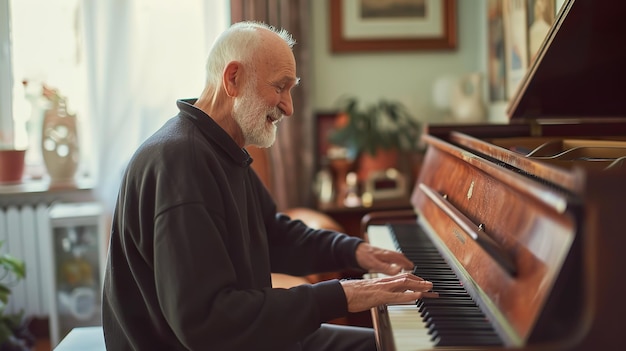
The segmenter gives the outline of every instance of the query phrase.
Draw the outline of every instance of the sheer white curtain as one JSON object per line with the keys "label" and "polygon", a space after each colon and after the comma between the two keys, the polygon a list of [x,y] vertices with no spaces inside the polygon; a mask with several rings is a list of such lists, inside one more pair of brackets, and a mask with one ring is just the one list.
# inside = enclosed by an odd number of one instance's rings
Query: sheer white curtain
{"label": "sheer white curtain", "polygon": [[204,85],[205,73],[204,68],[208,50],[214,39],[229,23],[229,8],[227,0],[180,0],[176,1],[134,0],[84,0],[85,46],[87,66],[89,104],[95,146],[92,169],[95,169],[97,183],[96,194],[111,211],[113,208],[122,174],[127,162],[141,142],[178,112],[174,101],[179,98],[198,97]]}

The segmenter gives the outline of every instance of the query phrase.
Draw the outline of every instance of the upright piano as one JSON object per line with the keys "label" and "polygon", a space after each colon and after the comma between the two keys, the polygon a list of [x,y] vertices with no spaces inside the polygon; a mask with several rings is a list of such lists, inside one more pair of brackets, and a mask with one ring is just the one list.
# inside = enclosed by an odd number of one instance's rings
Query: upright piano
{"label": "upright piano", "polygon": [[603,350],[626,349],[626,286],[624,272],[626,265],[626,1],[572,0],[564,3],[550,32],[508,108],[509,125],[466,125],[430,126],[425,136],[427,151],[411,197],[412,210],[370,214],[362,220],[364,235],[374,245],[402,251],[415,263],[415,274],[433,282],[439,298],[423,299],[411,304],[380,306],[371,310],[379,351],[446,349]]}

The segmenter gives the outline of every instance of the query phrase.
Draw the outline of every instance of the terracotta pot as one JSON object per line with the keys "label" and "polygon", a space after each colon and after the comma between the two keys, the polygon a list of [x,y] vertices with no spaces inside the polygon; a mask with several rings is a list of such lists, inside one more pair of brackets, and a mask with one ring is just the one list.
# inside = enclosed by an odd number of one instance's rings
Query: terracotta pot
{"label": "terracotta pot", "polygon": [[25,154],[25,150],[19,150],[9,149],[7,150],[0,150],[0,183],[16,183],[21,182],[24,172]]}
{"label": "terracotta pot", "polygon": [[395,149],[384,150],[379,148],[374,156],[365,152],[361,154],[359,158],[358,177],[359,182],[363,182],[367,180],[370,173],[377,171],[381,171],[390,168],[398,168],[399,152]]}

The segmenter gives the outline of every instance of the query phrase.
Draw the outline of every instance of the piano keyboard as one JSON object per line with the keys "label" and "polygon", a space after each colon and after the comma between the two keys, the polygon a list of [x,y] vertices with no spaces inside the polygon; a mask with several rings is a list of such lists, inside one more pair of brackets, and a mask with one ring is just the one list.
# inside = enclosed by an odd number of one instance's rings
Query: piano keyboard
{"label": "piano keyboard", "polygon": [[402,251],[416,265],[413,273],[433,283],[433,291],[439,292],[439,298],[418,300],[416,304],[385,306],[396,351],[415,350],[422,348],[453,346],[457,347],[502,346],[502,341],[480,309],[476,304],[428,237],[417,224],[404,224],[398,223],[386,226],[368,226],[368,236],[370,244],[392,250]]}

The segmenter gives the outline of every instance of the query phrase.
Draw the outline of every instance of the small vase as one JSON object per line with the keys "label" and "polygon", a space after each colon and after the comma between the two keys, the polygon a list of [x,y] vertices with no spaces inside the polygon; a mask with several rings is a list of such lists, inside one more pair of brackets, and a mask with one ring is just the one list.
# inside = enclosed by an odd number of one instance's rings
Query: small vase
{"label": "small vase", "polygon": [[486,107],[483,100],[482,89],[482,75],[479,73],[471,73],[462,77],[453,88],[451,100],[451,108],[454,119],[458,122],[465,123],[481,123],[485,122],[487,115]]}
{"label": "small vase", "polygon": [[342,204],[348,190],[346,179],[348,174],[352,168],[354,163],[351,159],[345,158],[330,159],[330,166],[334,173],[335,178],[334,182],[335,190],[336,200],[338,204]]}
{"label": "small vase", "polygon": [[77,137],[77,133],[76,116],[68,114],[66,108],[65,100],[59,99],[52,102],[50,108],[45,111],[42,130],[42,155],[46,169],[52,183],[72,183],[78,167],[79,159],[79,149]]}

